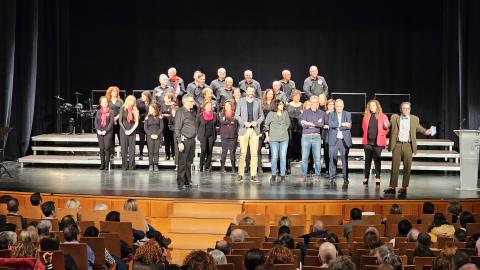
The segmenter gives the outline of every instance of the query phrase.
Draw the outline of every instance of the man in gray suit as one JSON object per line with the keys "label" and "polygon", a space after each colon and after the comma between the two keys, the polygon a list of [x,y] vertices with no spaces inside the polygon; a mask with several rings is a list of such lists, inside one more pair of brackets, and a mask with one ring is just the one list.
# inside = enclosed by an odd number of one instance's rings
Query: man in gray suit
{"label": "man in gray suit", "polygon": [[258,161],[257,150],[258,150],[259,138],[261,135],[260,126],[264,119],[263,111],[261,108],[261,104],[259,99],[255,98],[255,93],[256,89],[252,86],[247,86],[246,90],[247,96],[239,100],[236,108],[235,117],[239,123],[240,158],[238,172],[238,181],[243,181],[246,163],[247,148],[250,147],[250,166],[251,182],[258,182],[256,177]]}
{"label": "man in gray suit", "polygon": [[309,77],[305,79],[303,87],[304,95],[305,93],[306,98],[310,98],[312,96],[318,96],[323,93],[327,96],[328,96],[328,86],[324,77],[320,76],[318,76],[318,69],[316,66],[312,66],[309,68],[309,72],[310,76]]}
{"label": "man in gray suit", "polygon": [[336,177],[336,166],[338,158],[338,153],[339,151],[342,162],[342,172],[345,185],[349,183],[348,176],[348,157],[349,149],[352,145],[351,126],[352,122],[350,113],[343,110],[344,106],[344,101],[338,98],[335,102],[335,112],[328,114],[328,132],[329,156],[330,160],[329,169],[329,177],[331,181],[334,181]]}

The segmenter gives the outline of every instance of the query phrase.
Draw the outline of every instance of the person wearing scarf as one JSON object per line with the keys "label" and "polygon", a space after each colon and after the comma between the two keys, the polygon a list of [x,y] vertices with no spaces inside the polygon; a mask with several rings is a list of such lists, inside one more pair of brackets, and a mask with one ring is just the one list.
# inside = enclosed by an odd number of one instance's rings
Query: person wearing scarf
{"label": "person wearing scarf", "polygon": [[177,75],[177,72],[175,68],[172,67],[168,69],[168,75],[169,81],[168,79],[169,86],[173,88],[173,92],[178,105],[182,104],[181,103],[181,99],[183,95],[185,92],[185,85],[183,79]]}
{"label": "person wearing scarf", "polygon": [[236,168],[235,164],[236,158],[236,153],[238,134],[238,121],[235,117],[235,110],[233,101],[228,100],[223,103],[223,109],[219,116],[220,122],[220,133],[222,150],[221,159],[221,172],[225,174],[225,164],[228,151],[230,151],[231,171],[232,173],[236,173]]}
{"label": "person wearing scarf", "polygon": [[197,117],[197,131],[198,129],[197,138],[201,144],[200,167],[200,171],[206,170],[204,171],[211,172],[211,162],[213,147],[217,136],[216,127],[218,126],[219,122],[218,116],[213,110],[211,102],[204,102],[201,107],[202,111]]}
{"label": "person wearing scarf", "polygon": [[112,144],[113,128],[114,118],[115,116],[113,111],[109,109],[109,105],[106,96],[101,96],[99,102],[101,106],[95,117],[94,125],[97,132],[97,137],[100,150],[100,159],[101,165],[99,169],[102,170],[109,170],[110,154]]}
{"label": "person wearing scarf", "polygon": [[122,170],[135,170],[135,156],[136,134],[136,130],[139,124],[139,112],[135,105],[136,105],[136,99],[132,94],[126,98],[125,103],[122,107],[119,114],[119,124],[121,129],[120,134],[120,140],[122,160]]}

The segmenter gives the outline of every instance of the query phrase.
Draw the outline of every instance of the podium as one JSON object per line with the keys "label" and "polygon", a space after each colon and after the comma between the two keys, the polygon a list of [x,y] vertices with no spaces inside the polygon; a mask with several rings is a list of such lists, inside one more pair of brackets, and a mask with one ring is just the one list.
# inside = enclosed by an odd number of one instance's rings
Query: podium
{"label": "podium", "polygon": [[480,130],[453,130],[459,136],[460,164],[460,188],[457,188],[457,190],[480,190],[478,186],[478,167],[479,161],[480,139]]}

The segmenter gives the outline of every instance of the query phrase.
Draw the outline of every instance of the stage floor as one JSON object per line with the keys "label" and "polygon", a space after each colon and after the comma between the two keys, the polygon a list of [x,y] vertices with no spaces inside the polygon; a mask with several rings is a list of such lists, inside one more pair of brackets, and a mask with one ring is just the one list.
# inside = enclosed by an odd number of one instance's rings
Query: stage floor
{"label": "stage floor", "polygon": [[[285,182],[270,183],[268,171],[259,177],[261,183],[253,184],[248,181],[249,177],[242,183],[235,183],[236,176],[230,173],[222,174],[217,170],[210,173],[193,172],[193,182],[199,187],[188,190],[178,190],[176,184],[176,172],[172,169],[163,169],[158,172],[149,172],[144,169],[123,172],[119,169],[103,172],[91,167],[77,167],[67,168],[63,167],[41,166],[19,168],[18,163],[12,163],[8,165],[14,178],[3,175],[0,179],[0,190],[26,192],[43,192],[48,193],[112,196],[125,196],[159,198],[206,199],[239,200],[286,200],[365,199],[383,199],[383,189],[387,187],[388,172],[382,174],[384,180],[379,189],[372,182],[367,188],[362,183],[363,175],[359,172],[351,172],[350,177],[350,185],[344,186],[342,178],[338,179],[336,185],[332,184],[324,177],[318,183],[312,180],[300,184],[298,167],[293,171],[293,175],[289,175]],[[459,184],[459,175],[454,173],[446,174],[419,173],[412,175],[407,199],[475,199],[480,198],[480,192],[474,191],[456,191]],[[395,198],[390,196],[385,199]]]}

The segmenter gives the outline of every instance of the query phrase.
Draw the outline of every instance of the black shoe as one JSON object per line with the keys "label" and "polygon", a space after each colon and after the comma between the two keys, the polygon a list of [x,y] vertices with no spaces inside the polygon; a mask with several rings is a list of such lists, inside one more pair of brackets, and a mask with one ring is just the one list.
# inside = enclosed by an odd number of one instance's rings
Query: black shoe
{"label": "black shoe", "polygon": [[170,160],[170,156],[168,156],[167,155],[166,160]]}
{"label": "black shoe", "polygon": [[395,194],[396,189],[394,187],[390,187],[384,190],[384,194]]}
{"label": "black shoe", "polygon": [[404,188],[399,189],[398,192],[399,195],[407,195],[407,188],[404,187]]}
{"label": "black shoe", "polygon": [[99,168],[99,170],[105,170],[105,166],[103,163]]}
{"label": "black shoe", "polygon": [[140,154],[139,156],[139,160],[143,160],[143,154]]}
{"label": "black shoe", "polygon": [[276,177],[277,176],[273,175],[270,177],[270,181],[274,182],[275,180],[276,182]]}

